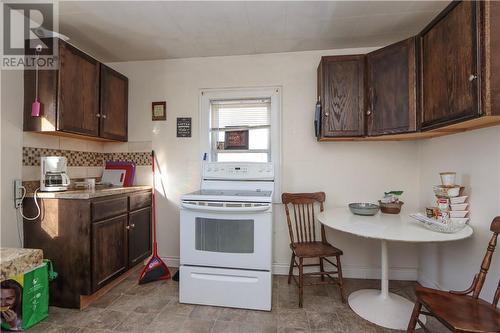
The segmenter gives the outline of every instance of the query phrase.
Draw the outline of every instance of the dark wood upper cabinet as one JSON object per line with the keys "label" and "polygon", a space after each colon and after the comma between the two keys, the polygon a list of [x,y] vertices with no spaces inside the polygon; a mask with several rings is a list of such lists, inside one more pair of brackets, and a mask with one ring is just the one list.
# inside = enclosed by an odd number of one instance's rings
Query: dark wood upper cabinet
{"label": "dark wood upper cabinet", "polygon": [[113,141],[126,141],[128,129],[127,125],[128,111],[128,79],[80,50],[62,40],[58,40],[58,70],[39,70],[38,94],[41,105],[41,117],[31,117],[31,106],[35,98],[35,89],[36,83],[34,70],[24,70],[24,131],[32,131],[51,134],[78,136],[83,136],[97,140]]}
{"label": "dark wood upper cabinet", "polygon": [[100,122],[101,128],[100,135],[104,138],[122,141],[127,141],[128,113],[128,78],[105,65],[101,65],[100,90],[101,94],[100,99]]}
{"label": "dark wood upper cabinet", "polygon": [[420,89],[422,125],[422,129],[428,129],[480,116],[481,109],[479,104],[480,98],[480,76],[478,50],[478,12],[479,6],[477,2],[464,1],[462,2],[453,2],[434,20],[423,30],[419,37],[420,49]]}
{"label": "dark wood upper cabinet", "polygon": [[416,74],[415,51],[415,38],[411,38],[375,51],[367,55],[367,109],[366,113],[367,135],[371,136],[380,135],[412,132],[417,130],[416,111]]}
{"label": "dark wood upper cabinet", "polygon": [[483,43],[485,50],[482,52],[484,57],[483,76],[489,78],[481,81],[483,88],[486,92],[482,97],[484,98],[483,106],[485,115],[493,115],[500,116],[500,31],[500,2],[496,1],[489,1],[481,4],[484,8],[484,21],[489,22],[489,25],[483,25],[484,38],[485,42]]}
{"label": "dark wood upper cabinet", "polygon": [[58,124],[58,130],[72,133],[98,137],[99,133],[99,62],[76,48],[64,42],[59,42],[59,55],[58,110],[57,114]]}
{"label": "dark wood upper cabinet", "polygon": [[322,57],[321,61],[318,68],[318,99],[321,104],[321,131],[319,139],[327,137],[341,137],[364,136],[364,85],[365,55],[353,55],[351,56],[332,56]]}

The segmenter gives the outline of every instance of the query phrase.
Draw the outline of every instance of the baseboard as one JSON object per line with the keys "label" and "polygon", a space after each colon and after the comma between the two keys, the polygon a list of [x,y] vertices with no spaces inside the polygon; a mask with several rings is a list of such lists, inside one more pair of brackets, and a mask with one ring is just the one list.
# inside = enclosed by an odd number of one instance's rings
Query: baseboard
{"label": "baseboard", "polygon": [[419,272],[417,282],[421,284],[422,286],[435,289],[442,290],[443,290],[442,286],[441,286],[435,281],[424,274],[420,271]]}
{"label": "baseboard", "polygon": [[[342,268],[344,277],[349,278],[372,279],[380,279],[381,275],[381,269],[379,268],[367,267],[351,265],[346,265],[344,264]],[[410,268],[392,267],[389,271],[389,279],[398,280],[415,281],[418,277],[418,273],[417,268]],[[275,263],[272,265],[273,275],[288,275],[289,263]],[[161,257],[169,267],[179,267],[180,261],[178,257]],[[305,272],[312,270],[315,268],[305,267]]]}
{"label": "baseboard", "polygon": [[[381,269],[379,268],[368,267],[349,265],[344,264],[342,267],[343,277],[348,278],[371,279],[381,279]],[[413,281],[417,280],[418,275],[417,272],[417,268],[407,268],[393,267],[389,269],[389,279],[394,280],[398,280]],[[289,264],[279,264],[275,263],[273,266],[273,274],[278,275],[287,275],[289,270]],[[312,271],[317,268],[306,267],[304,270],[305,272]]]}
{"label": "baseboard", "polygon": [[161,257],[161,259],[165,262],[167,266],[172,267],[179,267],[180,265],[180,259],[177,257]]}

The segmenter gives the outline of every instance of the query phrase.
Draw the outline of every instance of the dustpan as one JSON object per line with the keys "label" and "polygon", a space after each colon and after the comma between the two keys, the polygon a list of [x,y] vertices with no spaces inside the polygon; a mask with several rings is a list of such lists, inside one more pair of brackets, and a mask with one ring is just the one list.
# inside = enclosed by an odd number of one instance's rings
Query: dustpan
{"label": "dustpan", "polygon": [[[156,226],[155,199],[155,190],[153,187],[152,195],[152,211],[153,233],[153,254],[152,256],[142,270],[139,279],[139,284],[144,284],[150,282],[161,280],[170,279],[171,275],[170,271],[168,267],[158,255],[157,248]],[[155,155],[153,150],[152,153],[152,163],[153,185],[154,187],[155,181]]]}

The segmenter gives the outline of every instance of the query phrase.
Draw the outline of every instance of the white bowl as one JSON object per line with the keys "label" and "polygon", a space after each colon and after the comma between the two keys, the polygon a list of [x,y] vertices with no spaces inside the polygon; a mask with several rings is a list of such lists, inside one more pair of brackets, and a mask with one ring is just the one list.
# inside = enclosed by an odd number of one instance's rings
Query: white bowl
{"label": "white bowl", "polygon": [[456,173],[454,172],[441,172],[440,174],[441,182],[443,183],[441,184],[446,186],[455,185]]}
{"label": "white bowl", "polygon": [[452,223],[461,224],[466,224],[468,222],[469,218],[451,218]]}
{"label": "white bowl", "polygon": [[466,199],[467,201],[468,196],[461,196],[457,197],[454,197],[450,198],[450,203],[453,204],[460,204],[465,203]]}
{"label": "white bowl", "polygon": [[451,205],[451,210],[454,211],[463,211],[467,209],[468,204],[467,203],[464,203],[460,204],[451,204],[450,207]]}
{"label": "white bowl", "polygon": [[450,217],[453,218],[465,218],[469,211],[468,210],[460,211],[456,210],[458,211],[450,211]]}

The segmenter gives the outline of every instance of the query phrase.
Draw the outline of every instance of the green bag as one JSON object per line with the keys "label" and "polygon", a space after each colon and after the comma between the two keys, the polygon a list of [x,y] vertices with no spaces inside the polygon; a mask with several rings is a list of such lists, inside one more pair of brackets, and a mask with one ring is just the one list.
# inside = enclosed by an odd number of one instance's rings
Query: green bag
{"label": "green bag", "polygon": [[23,330],[31,327],[48,317],[49,292],[48,283],[57,277],[57,273],[53,271],[52,263],[48,260],[44,260],[43,264],[30,271],[1,282],[1,321],[1,325],[2,329],[11,330]]}

